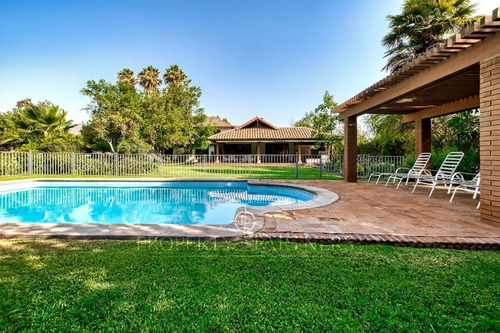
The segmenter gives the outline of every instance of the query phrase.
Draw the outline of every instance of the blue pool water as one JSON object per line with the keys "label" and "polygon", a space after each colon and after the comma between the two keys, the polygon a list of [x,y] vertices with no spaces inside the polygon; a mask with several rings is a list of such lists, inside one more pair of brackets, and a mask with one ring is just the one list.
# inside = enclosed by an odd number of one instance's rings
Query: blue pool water
{"label": "blue pool water", "polygon": [[258,206],[291,204],[311,200],[315,194],[302,190],[273,186],[261,186],[249,185],[245,182],[43,182],[25,184],[14,189],[0,191],[0,222],[17,222],[62,223],[69,222],[88,223],[149,224],[227,224],[232,222],[237,209],[245,205]]}

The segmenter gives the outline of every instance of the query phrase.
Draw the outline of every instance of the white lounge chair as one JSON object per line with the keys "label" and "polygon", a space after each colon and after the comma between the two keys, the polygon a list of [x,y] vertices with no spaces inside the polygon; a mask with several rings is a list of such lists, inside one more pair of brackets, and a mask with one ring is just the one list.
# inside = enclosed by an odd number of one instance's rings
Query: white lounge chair
{"label": "white lounge chair", "polygon": [[[378,181],[384,175],[389,176],[387,180],[386,187],[392,179],[392,184],[399,180],[397,188],[398,189],[402,181],[406,179],[406,186],[408,183],[409,179],[414,179],[418,178],[428,164],[431,157],[431,153],[421,153],[416,160],[412,168],[408,169],[409,168],[401,167],[399,168],[393,173],[380,174]],[[403,172],[404,170],[408,170],[408,172]]]}
{"label": "white lounge chair", "polygon": [[445,185],[445,187],[451,186],[451,179],[454,174],[464,155],[464,152],[450,152],[446,157],[444,161],[435,175],[432,175],[432,170],[424,169],[417,179],[414,187],[412,193],[414,193],[418,185],[428,185],[432,187],[429,197],[431,197],[436,186],[439,185]]}
{"label": "white lounge chair", "polygon": [[[455,173],[452,178],[452,183],[459,185],[455,188],[449,202],[452,202],[458,190],[469,192],[473,193],[473,199],[476,199],[478,194],[480,194],[479,190],[480,182],[480,173],[477,173],[475,177],[471,180],[465,180],[463,174],[464,173]],[[476,208],[479,209],[480,205],[479,202]],[[450,190],[451,192],[451,185]]]}

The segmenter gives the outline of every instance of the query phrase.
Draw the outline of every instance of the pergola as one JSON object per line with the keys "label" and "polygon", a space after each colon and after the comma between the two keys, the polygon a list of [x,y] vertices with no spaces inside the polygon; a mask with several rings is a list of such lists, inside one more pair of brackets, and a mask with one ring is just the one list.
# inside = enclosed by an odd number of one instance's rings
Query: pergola
{"label": "pergola", "polygon": [[357,182],[357,117],[364,114],[402,114],[406,122],[415,122],[415,155],[431,151],[431,118],[476,108],[480,108],[480,134],[481,192],[481,218],[486,220],[500,222],[500,32],[500,8],[496,8],[490,16],[486,16],[458,34],[420,56],[412,62],[373,85],[332,110],[339,113],[339,119],[344,121],[344,177],[347,182]]}

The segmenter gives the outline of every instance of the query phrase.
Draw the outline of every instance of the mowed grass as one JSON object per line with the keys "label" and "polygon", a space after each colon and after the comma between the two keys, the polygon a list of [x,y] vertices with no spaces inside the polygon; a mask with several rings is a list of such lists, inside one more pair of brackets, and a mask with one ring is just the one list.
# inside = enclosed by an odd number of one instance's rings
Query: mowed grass
{"label": "mowed grass", "polygon": [[329,246],[280,242],[243,241],[239,242],[126,241],[0,240],[0,331],[23,331],[101,331],[106,332],[205,331],[286,332],[309,331],[319,332],[332,331],[397,331],[412,332],[429,331],[498,332],[500,307],[500,253],[429,249],[402,248],[379,245],[364,246],[350,245]]}
{"label": "mowed grass", "polygon": [[[201,165],[164,165],[159,172],[153,172],[148,175],[135,174],[129,177],[141,177],[178,178],[215,179],[320,179],[320,172],[318,168],[301,166],[297,176],[295,166],[233,166],[229,165],[211,166],[205,167]],[[87,177],[98,178],[128,178],[125,176],[116,176],[112,175],[106,176],[80,175],[23,175],[19,176],[1,176],[0,180],[10,180],[34,178],[83,178]],[[321,179],[330,180],[343,180],[342,176],[323,171],[321,173]]]}
{"label": "mowed grass", "polygon": [[169,178],[226,178],[247,179],[251,178],[256,179],[321,179],[326,179],[339,180],[343,179],[341,176],[325,171],[320,172],[319,168],[303,166],[299,166],[297,174],[296,166],[261,166],[227,165],[208,166],[198,165],[165,165],[162,170],[162,174]]}

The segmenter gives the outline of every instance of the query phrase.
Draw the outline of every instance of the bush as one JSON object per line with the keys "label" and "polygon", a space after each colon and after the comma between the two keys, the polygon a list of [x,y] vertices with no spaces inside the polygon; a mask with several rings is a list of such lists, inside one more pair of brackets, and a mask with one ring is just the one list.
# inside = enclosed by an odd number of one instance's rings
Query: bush
{"label": "bush", "polygon": [[[476,173],[480,170],[479,157],[479,149],[472,149],[474,150],[464,151],[464,157],[458,167],[456,172]],[[432,163],[433,169],[438,169],[444,161],[447,155],[451,152],[456,152],[458,149],[453,148],[441,151],[432,151]]]}
{"label": "bush", "polygon": [[146,143],[139,139],[135,138],[131,138],[127,139],[123,139],[118,145],[117,148],[117,152],[121,154],[145,154],[151,151],[151,147]]}
{"label": "bush", "polygon": [[91,151],[94,152],[99,152],[97,151],[104,152],[108,152],[110,151],[110,147],[109,144],[103,141],[99,141],[91,145]]}
{"label": "bush", "polygon": [[16,155],[12,155],[8,153],[0,153],[0,162],[1,160],[0,167],[0,175],[16,175],[25,171],[21,166],[21,165],[18,160]]}
{"label": "bush", "polygon": [[129,155],[99,154],[69,154],[33,154],[33,173],[41,175],[47,174],[102,175],[137,175],[148,174],[156,172],[159,167],[158,163],[146,155]]}

